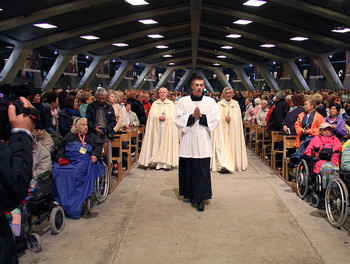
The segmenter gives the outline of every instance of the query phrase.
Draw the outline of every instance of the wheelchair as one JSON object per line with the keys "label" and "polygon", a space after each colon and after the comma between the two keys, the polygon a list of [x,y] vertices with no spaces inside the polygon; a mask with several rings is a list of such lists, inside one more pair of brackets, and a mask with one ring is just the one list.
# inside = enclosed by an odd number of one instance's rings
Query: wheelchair
{"label": "wheelchair", "polygon": [[316,208],[320,208],[324,206],[324,197],[325,191],[322,187],[322,181],[321,176],[313,171],[316,162],[320,159],[316,158],[316,154],[319,150],[319,148],[313,148],[311,151],[311,157],[304,156],[300,162],[297,167],[296,174],[296,179],[297,191],[298,195],[301,199],[305,199],[309,194],[310,205]]}
{"label": "wheelchair", "polygon": [[49,219],[51,233],[55,235],[60,233],[63,229],[65,224],[65,215],[62,207],[54,203],[54,197],[52,189],[53,180],[50,170],[38,176],[37,184],[34,189],[33,193],[28,196],[20,207],[21,217],[20,237],[15,237],[16,247],[18,251],[28,248],[32,251],[36,253],[41,250],[41,240],[39,235],[33,231],[33,225],[37,226],[47,219]]}
{"label": "wheelchair", "polygon": [[326,189],[325,198],[325,206],[329,222],[334,226],[338,228],[342,227],[346,221],[348,217],[349,209],[349,193],[348,191],[350,187],[350,172],[346,172],[339,169],[339,176],[331,180],[328,184]]}
{"label": "wheelchair", "polygon": [[103,163],[104,167],[104,173],[95,180],[94,187],[94,191],[90,197],[86,199],[84,203],[83,208],[85,208],[88,214],[91,214],[94,202],[95,200],[97,204],[101,204],[102,203],[107,199],[109,191],[109,179],[110,179],[109,175],[109,171],[107,166],[104,161]]}

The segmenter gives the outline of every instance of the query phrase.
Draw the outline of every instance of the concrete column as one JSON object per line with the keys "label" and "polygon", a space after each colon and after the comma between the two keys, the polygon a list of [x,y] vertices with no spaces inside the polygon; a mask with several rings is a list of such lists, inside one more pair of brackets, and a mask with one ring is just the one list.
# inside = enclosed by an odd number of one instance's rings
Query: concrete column
{"label": "concrete column", "polygon": [[175,70],[174,68],[168,67],[167,68],[165,72],[160,80],[156,86],[155,89],[157,89],[157,90],[162,87],[166,84],[168,80],[171,76]]}
{"label": "concrete column", "polygon": [[191,78],[193,71],[189,69],[186,69],[186,71],[179,82],[175,88],[175,91],[177,91],[183,87],[188,81]]}
{"label": "concrete column", "polygon": [[47,91],[53,88],[56,83],[71,59],[72,55],[63,52],[61,53],[60,53],[55,62],[51,68],[48,74],[45,78],[43,82],[41,87],[43,91]]}
{"label": "concrete column", "polygon": [[119,84],[123,79],[128,70],[133,66],[133,63],[131,62],[123,61],[119,68],[116,72],[112,79],[107,88],[107,90],[110,89],[116,90],[116,89]]}
{"label": "concrete column", "polygon": [[90,85],[92,81],[96,76],[101,65],[104,63],[105,59],[100,57],[95,57],[91,64],[79,83],[77,87],[79,89],[83,89]]}
{"label": "concrete column", "polygon": [[233,89],[231,85],[227,80],[222,71],[222,69],[216,68],[211,68],[216,74],[220,81],[224,88],[225,87],[229,87],[229,88]]}
{"label": "concrete column", "polygon": [[319,58],[316,58],[317,63],[333,90],[336,90],[343,89],[344,86],[343,85],[339,77],[331,63],[329,59],[328,55],[320,55]]}
{"label": "concrete column", "polygon": [[146,80],[146,79],[149,75],[154,67],[149,65],[147,65],[136,82],[133,86],[133,89],[138,90],[136,89],[141,89]]}
{"label": "concrete column", "polygon": [[280,91],[280,88],[273,76],[271,75],[269,69],[268,71],[267,67],[262,65],[256,64],[255,67],[257,67],[261,73],[269,87],[275,90],[276,91]]}
{"label": "concrete column", "polygon": [[291,77],[299,89],[304,90],[310,91],[310,89],[308,86],[308,85],[302,75],[294,61],[295,60],[288,60],[283,62],[282,62],[284,66],[288,71],[291,76]]}
{"label": "concrete column", "polygon": [[198,73],[203,79],[205,83],[205,85],[211,92],[215,92],[214,91],[208,80],[201,69],[200,71],[199,69]]}
{"label": "concrete column", "polygon": [[30,54],[32,50],[22,47],[15,47],[10,56],[2,71],[0,75],[0,82],[4,82],[9,83],[13,82],[16,77],[18,72],[23,65],[25,61]]}
{"label": "concrete column", "polygon": [[251,91],[255,91],[255,89],[253,85],[246,74],[241,66],[237,66],[233,68],[235,69],[234,70],[240,78],[243,84],[246,88],[246,89]]}

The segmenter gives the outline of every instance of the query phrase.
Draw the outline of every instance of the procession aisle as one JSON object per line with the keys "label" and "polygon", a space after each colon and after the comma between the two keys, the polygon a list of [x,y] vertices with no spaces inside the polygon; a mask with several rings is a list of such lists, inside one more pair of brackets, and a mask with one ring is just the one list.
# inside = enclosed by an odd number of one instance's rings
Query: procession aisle
{"label": "procession aisle", "polygon": [[337,230],[331,227],[325,218],[325,212],[320,212],[298,198],[284,182],[252,154],[248,153],[249,165],[247,171],[230,174],[212,173],[213,199],[208,202],[204,212],[198,212],[195,207],[178,196],[178,187],[177,170],[167,172],[134,168],[103,204],[95,206],[91,217],[84,216],[78,221],[67,219],[66,227],[60,235],[52,236],[46,228],[42,235],[43,251],[37,254],[28,251],[20,257],[20,263],[116,263],[120,264],[143,263],[314,263],[347,263],[350,258],[350,239],[346,229]]}

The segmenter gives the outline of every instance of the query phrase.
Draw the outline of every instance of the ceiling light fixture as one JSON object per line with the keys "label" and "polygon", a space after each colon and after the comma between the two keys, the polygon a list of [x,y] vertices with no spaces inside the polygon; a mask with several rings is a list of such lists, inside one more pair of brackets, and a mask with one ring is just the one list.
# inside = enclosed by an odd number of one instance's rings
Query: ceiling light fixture
{"label": "ceiling light fixture", "polygon": [[230,38],[239,38],[242,36],[238,34],[230,34],[225,37]]}
{"label": "ceiling light fixture", "polygon": [[157,24],[158,22],[152,19],[140,19],[142,20],[138,20],[138,22],[145,24]]}
{"label": "ceiling light fixture", "polygon": [[157,45],[156,48],[161,49],[165,49],[170,47],[163,45],[162,45]]}
{"label": "ceiling light fixture", "polygon": [[176,64],[172,62],[168,64],[171,65],[171,66]]}
{"label": "ceiling light fixture", "polygon": [[225,58],[227,57],[223,55],[219,55],[219,56],[216,57],[218,58]]}
{"label": "ceiling light fixture", "polygon": [[154,38],[163,38],[165,37],[159,34],[151,34],[146,36],[149,36],[147,37]]}
{"label": "ceiling light fixture", "polygon": [[89,35],[84,35],[86,36],[81,36],[79,37],[87,40],[96,40],[101,38],[95,36]]}
{"label": "ceiling light fixture", "polygon": [[265,4],[266,2],[267,1],[255,0],[249,0],[242,5],[244,5],[248,6],[259,7]]}
{"label": "ceiling light fixture", "polygon": [[112,45],[119,47],[125,47],[130,45],[126,43],[125,43],[113,43]]}
{"label": "ceiling light fixture", "polygon": [[1,9],[0,7],[0,12],[3,11],[2,7]]}
{"label": "ceiling light fixture", "polygon": [[263,44],[261,45],[260,46],[260,47],[267,48],[272,48],[276,46],[273,44]]}
{"label": "ceiling light fixture", "polygon": [[146,1],[142,0],[125,0],[126,2],[130,4],[135,6],[136,5],[146,5],[150,4]]}
{"label": "ceiling light fixture", "polygon": [[221,49],[232,49],[234,47],[230,46],[222,46]]}
{"label": "ceiling light fixture", "polygon": [[290,38],[290,40],[295,41],[304,41],[310,39],[306,37],[301,37],[300,36],[296,37]]}
{"label": "ceiling light fixture", "polygon": [[238,20],[232,23],[236,24],[245,25],[252,23],[254,21],[248,20],[240,19]]}
{"label": "ceiling light fixture", "polygon": [[44,29],[48,29],[57,28],[57,26],[51,24],[45,23],[37,23],[32,25],[35,25],[33,26],[39,27]]}
{"label": "ceiling light fixture", "polygon": [[173,55],[166,54],[168,55],[163,55],[163,57],[168,58],[173,57]]}
{"label": "ceiling light fixture", "polygon": [[212,64],[215,66],[220,66],[220,64],[216,63]]}
{"label": "ceiling light fixture", "polygon": [[336,27],[335,29],[331,30],[332,32],[339,33],[345,33],[350,32],[350,28],[340,27]]}

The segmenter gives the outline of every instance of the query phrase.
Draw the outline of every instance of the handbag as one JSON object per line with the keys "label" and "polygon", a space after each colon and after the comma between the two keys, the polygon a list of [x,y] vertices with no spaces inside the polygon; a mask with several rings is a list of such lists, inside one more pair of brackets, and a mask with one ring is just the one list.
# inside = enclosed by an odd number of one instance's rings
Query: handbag
{"label": "handbag", "polygon": [[333,148],[322,148],[319,152],[318,158],[321,160],[331,161],[331,160],[333,153]]}

